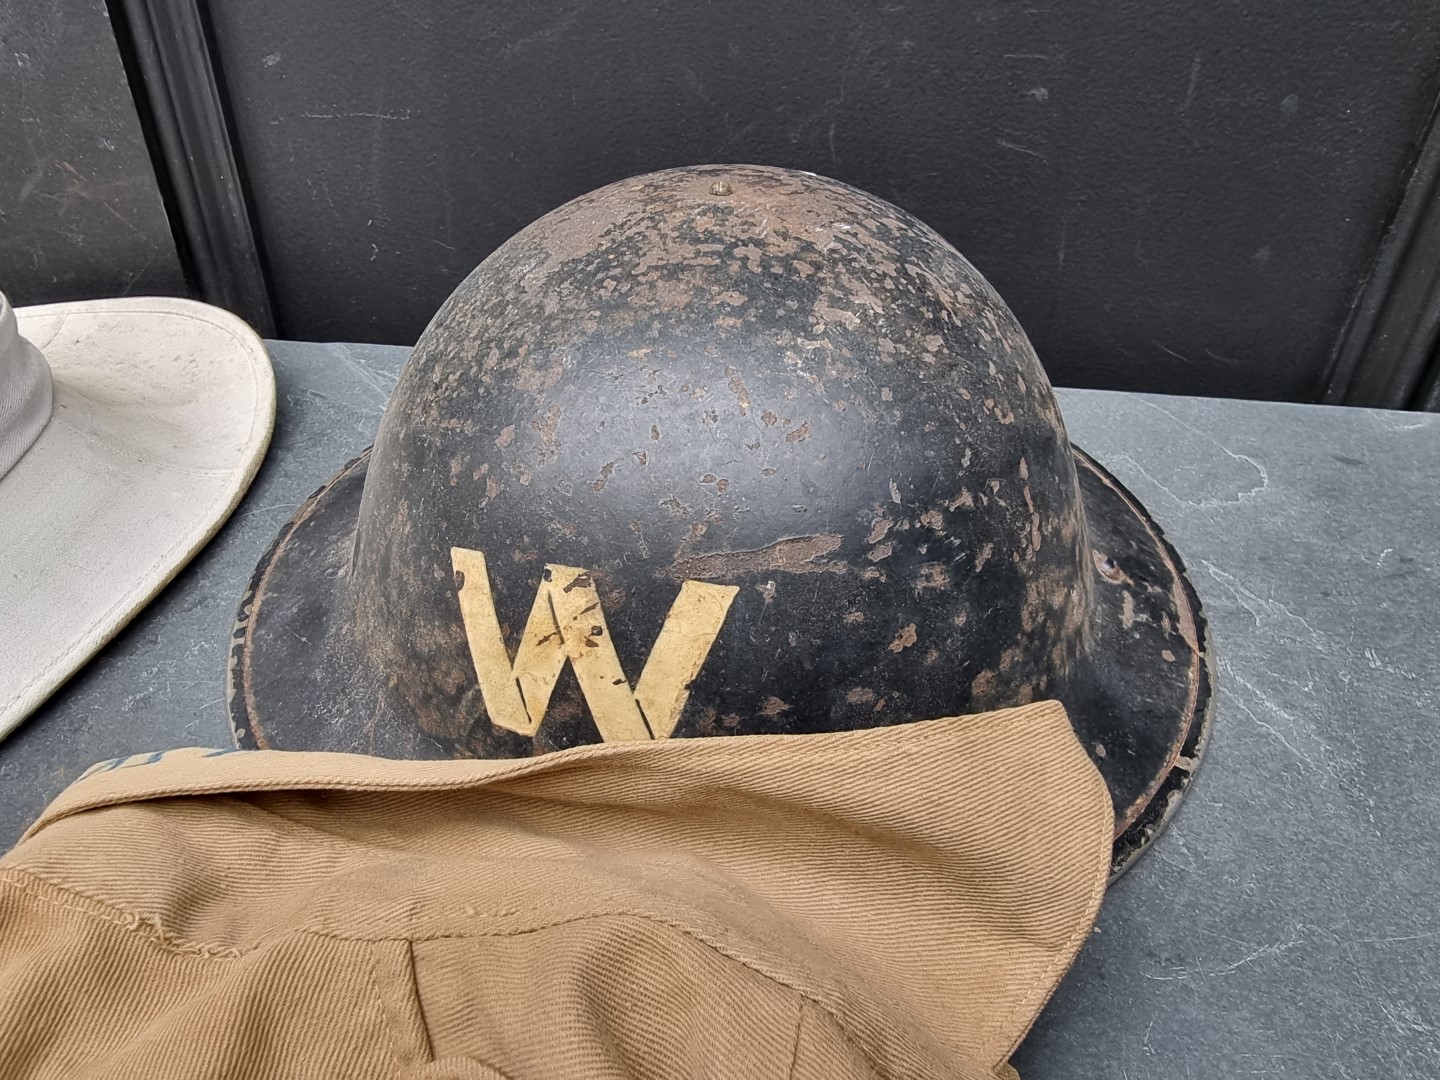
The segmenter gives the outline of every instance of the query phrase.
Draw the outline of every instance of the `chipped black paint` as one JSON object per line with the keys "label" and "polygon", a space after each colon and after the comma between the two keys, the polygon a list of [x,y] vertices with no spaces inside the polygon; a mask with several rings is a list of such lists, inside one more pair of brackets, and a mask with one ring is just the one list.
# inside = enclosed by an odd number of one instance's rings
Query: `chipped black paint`
{"label": "chipped black paint", "polygon": [[[1046,376],[1014,317],[977,271],[933,231],[895,207],[832,180],[777,169],[713,166],[660,173],[604,188],[543,217],[496,252],[446,302],[416,347],[384,416],[373,453],[315,497],[261,568],[241,613],[231,710],[248,744],[393,753],[512,756],[594,741],[599,737],[573,673],[565,669],[534,741],[491,725],[477,688],[449,562],[452,545],[485,551],[497,609],[512,654],[547,562],[582,567],[593,573],[619,657],[634,680],[683,580],[739,586],[740,592],[695,682],[675,735],[818,731],[887,724],[1061,697],[1086,743],[1115,746],[1096,761],[1115,795],[1119,833],[1138,826],[1193,729],[1205,672],[1199,614],[1171,552],[1132,501],[1110,501],[1102,527],[1109,563],[1097,563],[1081,497],[1120,489],[1083,458],[1079,475]],[[1133,586],[1126,601],[1103,568],[1119,566]]]}

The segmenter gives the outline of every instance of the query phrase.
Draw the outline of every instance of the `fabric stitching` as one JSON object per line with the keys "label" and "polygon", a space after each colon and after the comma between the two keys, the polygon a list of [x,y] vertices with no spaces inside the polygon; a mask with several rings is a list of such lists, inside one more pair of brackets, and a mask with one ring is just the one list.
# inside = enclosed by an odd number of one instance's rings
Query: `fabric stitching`
{"label": "fabric stitching", "polygon": [[[46,814],[27,831],[26,838],[43,827],[77,813],[123,803],[176,797],[285,791],[400,792],[445,792],[471,788],[477,791],[498,782],[597,758],[667,752],[664,741],[645,743],[602,743],[573,747],[530,758],[515,759],[511,764],[482,775],[415,779],[404,777],[393,779],[377,776],[360,779],[334,772],[312,777],[237,778],[221,774],[208,781],[170,781],[151,787],[108,792],[63,808],[53,817]],[[853,733],[835,732],[819,734],[745,736],[747,752],[758,754],[774,740],[807,741],[808,754],[790,748],[799,763],[830,760],[829,742]],[[907,724],[906,739],[918,744],[955,737],[953,725],[926,730]],[[77,780],[71,791],[101,775],[117,778],[122,768]],[[338,755],[372,761],[368,755]],[[873,732],[900,729],[865,729],[873,737]],[[940,717],[930,723],[964,717]],[[292,760],[305,752],[287,752]],[[1026,711],[1047,702],[1018,708]],[[888,744],[874,752],[894,750]],[[825,746],[816,746],[816,739],[825,741]]]}
{"label": "fabric stitching", "polygon": [[[32,869],[12,866],[0,868],[0,885],[8,885],[48,905],[91,917],[137,934],[142,939],[174,955],[224,961],[240,959],[260,946],[228,947],[192,941],[165,931],[159,920],[102,899]],[[458,940],[513,937],[604,918],[627,917],[654,923],[680,933],[760,977],[786,989],[829,1016],[874,1072],[883,1075],[883,1071],[864,1046],[856,1043],[847,1025],[834,1011],[807,990],[778,975],[769,972],[698,931],[652,913],[623,909],[614,911],[594,912],[508,931],[493,931],[459,934],[390,935],[369,936],[328,931],[310,927],[298,927],[292,932],[337,941],[378,943],[384,940],[405,943],[410,951],[413,972],[413,945],[415,941]],[[367,978],[386,1018],[392,1057],[399,1063],[393,1028],[375,979],[373,961]],[[802,1004],[790,1069],[793,1076],[805,1012]],[[46,894],[46,890],[56,890],[91,907]],[[416,997],[423,1023],[423,1003]]]}
{"label": "fabric stitching", "polygon": [[[405,958],[409,971],[409,985],[406,992],[411,995],[420,1020],[424,1040],[423,1055],[426,1060],[417,1067],[406,1066],[406,1075],[419,1075],[425,1068],[438,1060],[430,1034],[430,1023],[425,1013],[424,1001],[419,992],[419,982],[412,940],[404,939],[400,943],[405,946]],[[501,1080],[510,1080],[510,1074],[488,1061],[475,1062]],[[328,937],[329,935],[302,930],[315,936]],[[390,1010],[385,1010],[388,1021],[391,1015]],[[396,1058],[398,1064],[400,1059],[397,1053]]]}
{"label": "fabric stitching", "polygon": [[[197,956],[207,959],[226,960],[238,959],[253,950],[256,946],[232,947],[193,941],[166,931],[158,918],[141,913],[92,895],[86,891],[26,867],[0,867],[0,884],[7,884],[48,905],[86,915],[136,933],[167,951],[178,955]],[[48,888],[66,894],[70,899],[84,901],[99,910],[45,894]]]}
{"label": "fabric stitching", "polygon": [[407,939],[403,942],[405,949],[405,960],[409,970],[409,993],[413,995],[414,1004],[419,1017],[425,1040],[424,1054],[432,1062],[436,1056],[430,1034],[430,1022],[426,1015],[424,1003],[419,990],[419,980],[413,942]]}
{"label": "fabric stitching", "polygon": [[[785,988],[830,1017],[853,1045],[853,1036],[843,1019],[810,991],[779,974],[768,971],[755,962],[699,930],[653,912],[622,908],[589,912],[512,929],[481,929],[464,933],[385,934],[370,935],[302,926],[292,932],[337,941],[377,943],[387,941],[406,944],[414,968],[413,946],[416,941],[466,940],[517,937],[550,929],[610,918],[629,918],[656,924],[677,932],[772,983]],[[86,891],[28,867],[0,867],[0,884],[6,884],[45,904],[101,920],[134,933],[172,954],[216,960],[240,959],[261,945],[223,946],[190,940],[165,930],[159,919],[95,896]],[[993,1033],[1029,1003],[1036,987],[1066,967],[1090,925],[1087,919],[1067,939],[1059,961],[1046,965],[1027,987],[1017,1004],[985,1027],[979,1040],[987,1045]],[[1087,910],[1093,914],[1103,896],[1106,880],[1102,874],[1087,898]],[[790,1068],[793,1076],[804,1017],[803,1008]],[[883,1071],[864,1047],[855,1043],[856,1049],[876,1071]],[[372,967],[368,979],[387,1018]],[[84,905],[46,894],[53,889]],[[393,1055],[399,1061],[392,1029],[388,1033]],[[1006,1061],[1015,1048],[1012,1044],[1000,1060]],[[1023,1030],[1016,1035],[1015,1046],[1025,1036]],[[423,1003],[417,1000],[423,1022]]]}
{"label": "fabric stitching", "polygon": [[[411,942],[424,941],[463,940],[512,938],[551,929],[609,918],[631,918],[659,925],[682,934],[730,961],[738,964],[754,974],[793,993],[823,1012],[850,1038],[849,1028],[833,1010],[809,991],[779,975],[765,970],[746,957],[735,952],[722,943],[712,940],[700,931],[652,912],[618,908],[613,910],[597,911],[531,924],[511,930],[492,929],[466,933],[440,933],[368,936],[312,927],[299,927],[296,932],[329,939],[347,941],[370,941],[395,940]],[[864,1047],[857,1044],[856,1048],[875,1072],[884,1073]]]}
{"label": "fabric stitching", "polygon": [[379,959],[373,951],[370,955],[367,973],[367,980],[372,994],[379,1009],[385,1029],[392,1060],[395,1068],[411,1071],[404,1063],[400,1050],[399,1035],[396,1029],[396,1022],[381,990],[376,974],[376,969]]}
{"label": "fabric stitching", "polygon": [[786,1074],[789,1080],[794,1080],[795,1072],[798,1062],[800,1045],[803,1031],[807,1016],[806,1010],[802,1004],[798,1011],[794,1040],[791,1051],[789,1067]]}

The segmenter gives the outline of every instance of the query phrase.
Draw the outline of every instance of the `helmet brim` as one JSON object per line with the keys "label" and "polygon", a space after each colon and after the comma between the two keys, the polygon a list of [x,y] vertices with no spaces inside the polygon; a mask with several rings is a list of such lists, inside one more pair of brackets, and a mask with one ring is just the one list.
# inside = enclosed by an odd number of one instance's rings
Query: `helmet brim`
{"label": "helmet brim", "polygon": [[[1197,768],[1208,737],[1213,699],[1213,665],[1202,609],[1180,558],[1150,514],[1122,484],[1083,451],[1073,449],[1094,561],[1087,655],[1060,692],[1075,731],[1111,790],[1117,816],[1112,873],[1122,873],[1169,822]],[[456,753],[391,704],[392,674],[375,668],[356,639],[345,588],[369,456],[368,449],[308,498],[260,560],[239,607],[228,663],[229,713],[237,744],[244,748],[348,752],[407,759],[451,757]]]}

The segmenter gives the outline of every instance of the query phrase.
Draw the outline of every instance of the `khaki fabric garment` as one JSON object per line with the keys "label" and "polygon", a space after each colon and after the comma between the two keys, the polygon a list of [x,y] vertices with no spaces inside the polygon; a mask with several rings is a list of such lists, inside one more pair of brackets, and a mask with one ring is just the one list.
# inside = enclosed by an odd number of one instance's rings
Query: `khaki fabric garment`
{"label": "khaki fabric garment", "polygon": [[0,1073],[7,1077],[249,1077],[578,1078],[641,1077],[998,1077],[1091,928],[1106,881],[1113,820],[1110,797],[1056,702],[1002,712],[846,733],[597,744],[524,760],[401,762],[338,754],[181,750],[98,765],[60,797],[0,865]]}

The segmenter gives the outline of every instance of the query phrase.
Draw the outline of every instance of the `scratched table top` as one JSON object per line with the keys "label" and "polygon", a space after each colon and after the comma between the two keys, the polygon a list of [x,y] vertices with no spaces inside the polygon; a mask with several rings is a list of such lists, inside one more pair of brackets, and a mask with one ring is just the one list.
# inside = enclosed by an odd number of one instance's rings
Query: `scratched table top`
{"label": "scratched table top", "polygon": [[[1071,437],[1129,485],[1163,525],[1186,560],[1211,624],[1220,691],[1207,761],[1172,826],[1107,896],[1096,931],[1014,1061],[1026,1079],[1112,1077],[1435,1077],[1440,1070],[1440,640],[1434,628],[1440,597],[1440,416],[1088,391],[1060,392]],[[170,588],[59,694],[0,746],[0,849],[8,848],[48,800],[95,760],[180,745],[229,746],[222,675],[235,604],[255,561],[301,500],[369,442],[407,350],[392,347],[274,342],[280,409],[274,443],[258,480],[231,521]]]}

